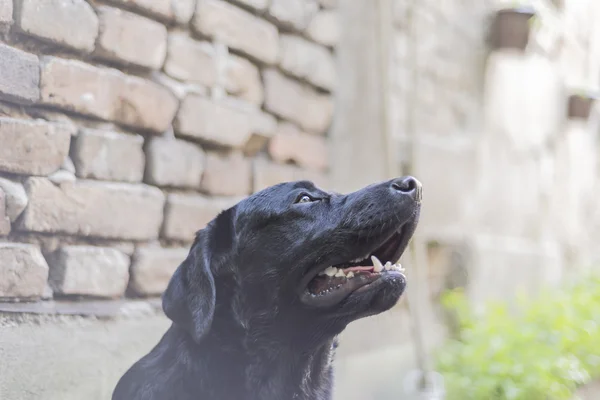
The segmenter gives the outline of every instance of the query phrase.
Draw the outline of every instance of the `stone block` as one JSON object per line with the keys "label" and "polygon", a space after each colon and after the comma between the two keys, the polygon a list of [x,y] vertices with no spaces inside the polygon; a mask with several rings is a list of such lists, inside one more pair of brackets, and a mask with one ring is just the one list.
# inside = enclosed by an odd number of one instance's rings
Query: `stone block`
{"label": "stone block", "polygon": [[143,296],[160,295],[166,288],[172,275],[180,264],[184,261],[188,254],[189,250],[184,248],[172,248],[150,247],[137,248],[132,258],[131,273],[131,277],[129,283],[129,287],[135,294]]}
{"label": "stone block", "polygon": [[120,297],[125,293],[129,277],[129,268],[130,260],[128,256],[116,249],[88,246],[63,246],[49,257],[49,283],[55,295],[70,295],[89,296],[105,298],[113,298]]}
{"label": "stone block", "polygon": [[158,188],[140,184],[109,183],[90,181],[79,181],[57,185],[44,178],[30,178],[25,181],[25,188],[30,201],[19,222],[18,229],[32,232],[61,233],[102,238],[138,240],[150,240],[158,238],[163,216],[165,197]]}
{"label": "stone block", "polygon": [[301,31],[305,29],[312,18],[319,10],[319,3],[315,0],[272,0],[268,11],[270,16],[276,20],[278,24],[286,28],[290,28]]}
{"label": "stone block", "polygon": [[311,132],[322,133],[327,131],[330,125],[333,115],[333,103],[330,96],[324,95],[309,87],[291,79],[285,76],[280,72],[274,69],[269,69],[263,72],[263,77],[265,85],[265,106],[266,110],[282,118],[296,123],[304,129]]}
{"label": "stone block", "polygon": [[311,20],[306,30],[306,35],[314,41],[320,44],[331,47],[336,46],[339,40],[341,32],[340,20],[338,11],[330,10],[324,10],[317,13]]}
{"label": "stone block", "polygon": [[258,158],[253,161],[253,191],[256,192],[278,183],[295,181],[300,180],[308,180],[312,182],[317,186],[327,190],[329,186],[329,179],[327,174],[320,171],[316,171],[303,169],[290,165],[276,163],[263,158]]}
{"label": "stone block", "polygon": [[196,144],[173,138],[168,138],[159,137],[149,139],[146,148],[147,160],[145,178],[145,182],[159,186],[199,189],[204,170],[205,156],[204,151]]}
{"label": "stone block", "polygon": [[171,0],[171,7],[175,21],[179,24],[184,25],[188,24],[193,16],[196,5],[196,0]]}
{"label": "stone block", "polygon": [[167,19],[173,18],[173,9],[174,3],[181,3],[181,1],[173,0],[109,0],[113,3],[124,6],[131,9],[151,14],[157,17],[161,17]]}
{"label": "stone block", "polygon": [[69,126],[51,123],[40,120],[22,120],[0,117],[0,165],[0,171],[17,174],[38,175],[46,175],[58,170],[68,154],[71,136],[71,130]]}
{"label": "stone block", "polygon": [[238,196],[251,194],[251,183],[252,175],[251,164],[249,160],[244,158],[240,152],[233,152],[226,154],[222,154],[214,153],[207,153],[205,170],[202,181],[202,190],[212,195],[229,196]]}
{"label": "stone block", "polygon": [[250,156],[254,156],[265,148],[268,141],[275,133],[277,129],[277,119],[270,114],[263,112],[258,112],[252,120],[253,129],[250,137],[245,144],[243,150],[245,155]]}
{"label": "stone block", "polygon": [[223,102],[216,101],[197,95],[190,94],[184,99],[175,120],[175,128],[176,134],[209,143],[224,146],[238,148],[242,147],[249,138],[252,128],[248,111],[237,108]]}
{"label": "stone block", "polygon": [[1,186],[0,188],[0,236],[6,236],[10,233],[11,229],[11,221],[9,217],[6,202],[6,196]]}
{"label": "stone block", "polygon": [[270,140],[268,150],[272,159],[279,163],[293,162],[302,167],[317,170],[325,170],[328,166],[328,152],[327,141],[325,137],[301,132],[298,128],[291,124],[287,123],[280,123],[277,134]]}
{"label": "stone block", "polygon": [[97,67],[74,60],[69,60],[51,57],[47,57],[42,64],[41,73],[41,91],[42,103],[86,115],[117,122],[130,127],[159,132],[166,131],[170,125],[177,110],[178,102],[176,98],[168,89],[148,80],[137,77],[126,75],[115,69]]}
{"label": "stone block", "polygon": [[149,14],[158,19],[163,20],[174,21],[179,24],[185,25],[189,22],[193,14],[195,7],[195,0],[110,0],[111,2],[145,14]]}
{"label": "stone block", "polygon": [[97,8],[100,20],[100,30],[95,55],[122,64],[130,64],[151,69],[160,69],[164,63],[167,47],[167,30],[165,26],[157,22],[130,12],[111,7],[101,6]]}
{"label": "stone block", "polygon": [[0,276],[4,277],[0,281],[0,298],[38,299],[42,296],[48,277],[48,266],[39,248],[33,245],[13,243],[0,243]]}
{"label": "stone block", "polygon": [[227,92],[250,103],[260,106],[264,100],[264,92],[259,70],[257,66],[244,58],[234,55],[230,55],[227,60],[227,64],[224,84]]}
{"label": "stone block", "polygon": [[210,87],[215,84],[217,75],[216,64],[216,56],[214,48],[210,43],[197,41],[181,33],[173,33],[169,35],[168,48],[168,53],[164,68],[167,75],[180,80],[194,83]]}
{"label": "stone block", "polygon": [[195,15],[192,21],[193,26],[198,33],[215,39],[231,48],[244,53],[265,63],[272,64],[276,61],[278,49],[278,32],[276,27],[265,20],[259,18],[244,10],[222,0],[199,0],[197,6]]}
{"label": "stone block", "polygon": [[162,231],[161,236],[168,239],[176,240],[190,243],[194,240],[196,232],[203,228],[222,211],[231,207],[241,199],[235,198],[206,197],[201,195],[172,193],[168,195],[165,211],[165,218]]}
{"label": "stone block", "polygon": [[255,10],[260,11],[265,11],[267,8],[269,4],[270,0],[234,0],[234,2],[244,6],[246,6]]}
{"label": "stone block", "polygon": [[299,36],[295,35],[283,34],[280,38],[280,67],[285,71],[294,76],[307,81],[316,86],[330,91],[334,89],[336,77],[336,69],[334,59],[332,54],[327,48],[309,41]]}
{"label": "stone block", "polygon": [[132,135],[108,131],[103,131],[88,129],[83,129],[74,140],[71,152],[78,177],[82,178],[114,181],[135,182],[142,182],[145,161],[143,148],[144,138],[139,135]]}
{"label": "stone block", "polygon": [[39,82],[40,84],[39,60],[37,56],[8,46],[0,43],[0,71],[3,71],[0,75],[0,99],[21,103],[29,103],[36,102],[40,96]]}
{"label": "stone block", "polygon": [[253,161],[253,192],[257,192],[273,185],[284,182],[289,182],[293,181],[296,173],[296,167],[289,165],[277,164],[262,158],[258,158]]}
{"label": "stone block", "polygon": [[94,50],[95,42],[98,35],[99,21],[91,5],[84,0],[17,0],[17,4],[15,25],[26,34],[42,40],[83,52],[90,52]]}
{"label": "stone block", "polygon": [[21,183],[15,180],[11,180],[0,177],[0,189],[3,193],[5,198],[5,205],[6,215],[13,223],[19,217],[27,206],[28,202],[27,195],[23,186]]}

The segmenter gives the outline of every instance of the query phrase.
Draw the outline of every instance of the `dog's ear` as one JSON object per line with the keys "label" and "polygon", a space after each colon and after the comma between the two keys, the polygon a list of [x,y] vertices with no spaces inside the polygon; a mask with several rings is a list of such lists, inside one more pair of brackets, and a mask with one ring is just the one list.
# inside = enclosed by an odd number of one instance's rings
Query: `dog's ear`
{"label": "dog's ear", "polygon": [[233,210],[230,209],[222,213],[205,228],[197,233],[196,238],[187,257],[177,269],[173,275],[162,297],[163,310],[168,318],[188,331],[196,342],[200,342],[203,337],[210,329],[214,315],[216,299],[215,271],[223,261],[231,250],[233,242]]}

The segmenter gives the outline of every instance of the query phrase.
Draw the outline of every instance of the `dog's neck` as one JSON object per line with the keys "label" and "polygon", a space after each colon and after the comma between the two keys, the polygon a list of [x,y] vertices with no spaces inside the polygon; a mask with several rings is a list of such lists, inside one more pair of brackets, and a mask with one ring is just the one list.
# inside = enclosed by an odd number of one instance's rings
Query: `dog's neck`
{"label": "dog's neck", "polygon": [[250,363],[246,370],[246,375],[245,379],[247,388],[256,394],[256,399],[296,399],[301,400],[324,399],[330,399],[332,382],[332,365],[336,344],[333,339],[325,342],[316,348],[304,349],[299,346],[291,345],[275,344],[271,341],[265,343],[270,343],[269,347],[255,347],[247,349],[250,359]]}
{"label": "dog's neck", "polygon": [[[227,331],[225,326],[214,327],[200,343],[196,343],[188,333],[174,325],[171,329],[171,334],[177,336],[172,342],[179,343],[190,350],[192,354],[205,360],[205,365],[210,365],[210,370],[189,372],[204,375],[198,378],[198,385],[202,385],[207,379],[221,381],[224,388],[237,390],[240,398],[247,400],[327,400],[331,399],[332,381],[332,365],[337,339],[333,338],[315,343],[289,343],[285,343],[260,335],[255,336],[243,334],[235,329]],[[197,388],[201,393],[204,388]],[[214,384],[210,387],[220,386]]]}

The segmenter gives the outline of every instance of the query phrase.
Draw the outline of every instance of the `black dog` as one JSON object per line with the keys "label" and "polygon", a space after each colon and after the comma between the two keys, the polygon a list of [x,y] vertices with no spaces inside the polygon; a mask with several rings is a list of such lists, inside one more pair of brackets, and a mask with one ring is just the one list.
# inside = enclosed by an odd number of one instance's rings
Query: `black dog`
{"label": "black dog", "polygon": [[113,400],[321,400],[331,398],[332,361],[336,337],[352,321],[388,310],[397,302],[405,287],[405,279],[398,266],[392,264],[400,258],[416,227],[420,210],[421,184],[411,176],[370,186],[345,196],[322,191],[309,182],[282,183],[254,194],[222,213],[198,234],[187,258],[175,272],[163,296],[163,310],[174,323],[153,350],[139,361],[122,377],[113,394]]}

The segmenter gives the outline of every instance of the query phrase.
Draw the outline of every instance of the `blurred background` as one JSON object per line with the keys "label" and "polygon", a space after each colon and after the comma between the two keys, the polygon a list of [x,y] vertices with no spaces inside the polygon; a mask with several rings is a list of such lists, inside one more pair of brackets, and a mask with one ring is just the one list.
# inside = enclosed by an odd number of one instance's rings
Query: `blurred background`
{"label": "blurred background", "polygon": [[[0,399],[108,399],[120,375],[155,344],[170,324],[160,311],[160,296],[176,266],[184,259],[194,234],[218,213],[252,192],[282,181],[309,179],[325,188],[345,192],[394,176],[411,173],[425,185],[422,218],[410,252],[403,257],[410,290],[390,313],[354,322],[343,334],[336,362],[335,399],[600,399],[600,282],[597,277],[600,231],[597,93],[600,83],[600,4],[594,0],[226,0],[0,0]],[[428,395],[415,392],[420,370],[432,371]]]}

